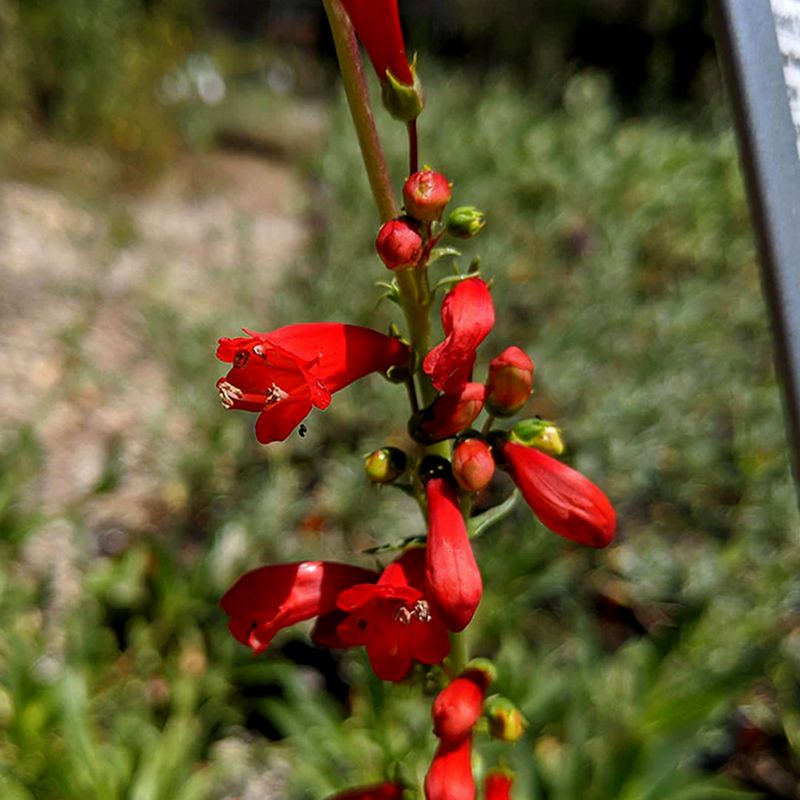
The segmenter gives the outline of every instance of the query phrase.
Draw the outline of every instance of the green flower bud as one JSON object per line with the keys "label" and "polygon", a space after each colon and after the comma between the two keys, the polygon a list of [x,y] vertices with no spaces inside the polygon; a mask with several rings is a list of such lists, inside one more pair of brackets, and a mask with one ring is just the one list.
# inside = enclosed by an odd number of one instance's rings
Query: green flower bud
{"label": "green flower bud", "polygon": [[364,458],[364,467],[367,477],[371,482],[379,484],[391,483],[402,475],[406,468],[407,460],[405,452],[397,448],[387,446],[374,451]]}
{"label": "green flower bud", "polygon": [[484,213],[474,206],[462,206],[454,209],[449,215],[446,221],[447,231],[449,234],[462,239],[468,239],[474,237],[482,230],[485,225],[485,217]]}
{"label": "green flower bud", "polygon": [[485,701],[484,713],[488,720],[490,734],[493,738],[508,742],[515,742],[522,736],[527,723],[518,708],[508,699],[499,695],[493,695]]}
{"label": "green flower bud", "polygon": [[560,431],[553,423],[537,417],[520,421],[512,429],[510,435],[510,441],[530,447],[534,447],[552,456],[562,455],[565,449]]}

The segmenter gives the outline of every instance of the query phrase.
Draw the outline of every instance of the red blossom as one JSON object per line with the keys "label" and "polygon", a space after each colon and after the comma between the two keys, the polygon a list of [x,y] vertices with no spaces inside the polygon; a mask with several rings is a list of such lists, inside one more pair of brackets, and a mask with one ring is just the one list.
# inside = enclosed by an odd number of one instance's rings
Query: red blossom
{"label": "red blossom", "polygon": [[349,790],[332,796],[327,800],[402,800],[404,788],[402,784],[394,782],[385,782],[385,783]]}
{"label": "red blossom", "polygon": [[276,633],[283,628],[334,610],[340,592],[354,585],[374,581],[378,576],[374,572],[344,563],[316,561],[264,566],[242,575],[221,599],[220,605],[230,617],[229,628],[235,638],[258,653],[265,650]]}
{"label": "red blossom", "polygon": [[454,486],[447,478],[435,477],[428,480],[425,487],[428,505],[428,531],[425,578],[428,596],[449,630],[459,632],[471,621],[482,596],[482,579],[470,543]]}
{"label": "red blossom", "polygon": [[417,413],[413,419],[413,428],[412,435],[428,443],[436,442],[452,437],[468,428],[481,412],[488,391],[482,383],[466,383],[455,393],[439,395],[430,406]]}
{"label": "red blossom", "polygon": [[425,780],[425,800],[475,800],[475,785],[471,765],[472,736],[468,735],[458,740],[441,739]]}
{"label": "red blossom", "polygon": [[448,393],[458,392],[470,380],[478,346],[492,329],[495,319],[494,309],[488,286],[482,279],[475,277],[461,281],[446,294],[441,309],[441,319],[446,338],[429,352],[423,361],[423,370],[430,376],[434,386],[441,391]]}
{"label": "red blossom", "polygon": [[394,681],[405,679],[415,660],[428,665],[440,663],[449,653],[449,639],[446,628],[436,609],[432,608],[425,592],[425,550],[416,548],[409,550],[387,566],[376,583],[366,583],[354,586],[340,594],[337,603],[339,609],[348,615],[336,626],[334,638],[329,624],[323,636],[315,635],[315,641],[333,646],[338,640],[339,646],[365,646],[374,672],[380,679]]}
{"label": "red blossom", "polygon": [[407,364],[409,356],[408,347],[395,339],[364,327],[335,323],[293,324],[264,334],[245,330],[246,337],[219,339],[217,358],[233,365],[227,375],[216,382],[224,407],[259,412],[256,428],[257,440],[263,444],[284,440],[315,406],[324,410],[329,404],[333,393],[371,372],[384,372],[391,367]]}
{"label": "red blossom", "polygon": [[537,449],[506,441],[500,448],[505,464],[505,468],[535,514],[544,525],[559,535],[583,545],[600,548],[607,546],[613,538],[616,527],[616,514],[606,495],[593,483],[580,473]]}
{"label": "red blossom", "polygon": [[351,19],[356,34],[365,48],[379,79],[383,82],[389,71],[400,83],[411,86],[415,81],[408,63],[398,12],[397,0],[342,0],[342,4]]}
{"label": "red blossom", "polygon": [[534,369],[533,361],[519,347],[511,346],[490,362],[487,386],[489,393],[486,404],[493,415],[505,417],[513,415],[523,407],[531,395]]}
{"label": "red blossom", "polygon": [[440,739],[457,740],[469,735],[481,715],[485,694],[492,676],[482,669],[467,669],[440,692],[434,701],[432,711],[435,735]]}
{"label": "red blossom", "polygon": [[485,779],[484,790],[484,794],[485,800],[511,800],[511,791],[514,780],[513,776],[508,770],[502,769],[493,769],[488,772]]}

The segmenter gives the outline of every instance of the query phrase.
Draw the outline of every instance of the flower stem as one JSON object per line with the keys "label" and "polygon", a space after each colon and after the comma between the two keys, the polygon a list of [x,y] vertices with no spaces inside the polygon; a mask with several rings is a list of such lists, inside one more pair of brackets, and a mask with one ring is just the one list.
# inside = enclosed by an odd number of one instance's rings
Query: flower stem
{"label": "flower stem", "polygon": [[409,175],[411,175],[418,171],[418,139],[416,118],[407,123],[409,147]]}
{"label": "flower stem", "polygon": [[[371,189],[382,221],[387,221],[399,215],[399,209],[376,127],[358,45],[352,23],[339,0],[323,0],[331,29],[347,99]],[[428,307],[425,303],[413,270],[399,270],[396,275],[402,305],[409,329],[412,345],[421,359],[429,348],[430,329]]]}

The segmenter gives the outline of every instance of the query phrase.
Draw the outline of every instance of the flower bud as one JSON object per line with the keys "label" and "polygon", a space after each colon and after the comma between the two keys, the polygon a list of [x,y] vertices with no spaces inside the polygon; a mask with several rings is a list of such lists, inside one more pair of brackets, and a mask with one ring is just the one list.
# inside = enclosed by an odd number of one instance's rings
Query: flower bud
{"label": "flower bud", "polygon": [[416,119],[424,108],[425,96],[420,82],[416,74],[416,63],[409,66],[414,81],[410,85],[397,79],[391,71],[387,70],[385,80],[381,81],[382,104],[394,119],[407,122]]}
{"label": "flower bud", "polygon": [[457,208],[450,212],[446,221],[447,233],[458,238],[467,239],[474,237],[482,230],[485,225],[485,217],[484,213],[474,206],[463,206]]}
{"label": "flower bud", "polygon": [[406,453],[397,448],[387,446],[374,451],[364,458],[364,468],[368,479],[373,483],[381,484],[390,483],[402,475],[406,468],[407,460]]}
{"label": "flower bud", "polygon": [[490,447],[480,438],[467,438],[458,443],[454,449],[452,463],[453,474],[460,487],[466,492],[477,492],[486,487],[492,479],[495,470],[495,466]]}
{"label": "flower bud", "polygon": [[481,715],[485,693],[495,674],[494,666],[486,661],[486,666],[479,664],[473,667],[469,666],[439,693],[432,706],[432,715],[434,726],[434,733],[438,738],[455,741],[470,734]]}
{"label": "flower bud", "polygon": [[514,779],[513,773],[506,769],[499,768],[490,770],[486,776],[484,786],[484,796],[485,800],[511,800],[511,790],[513,785]]}
{"label": "flower bud", "polygon": [[478,383],[467,383],[458,394],[443,394],[436,398],[431,405],[414,414],[409,423],[409,434],[416,440],[425,443],[434,443],[454,436],[469,427],[482,410],[486,394],[486,387]]}
{"label": "flower bud", "polygon": [[512,416],[524,406],[531,394],[534,369],[533,361],[519,348],[512,345],[490,362],[487,386],[489,393],[487,400],[487,408],[494,416],[505,417]]}
{"label": "flower bud", "polygon": [[431,222],[439,219],[445,207],[451,199],[451,185],[443,174],[428,169],[413,173],[406,181],[403,190],[406,212],[415,219],[426,222]]}
{"label": "flower bud", "polygon": [[537,417],[520,421],[512,429],[510,435],[510,441],[538,449],[550,455],[559,456],[564,452],[564,446],[560,431],[553,423]]}
{"label": "flower bud", "polygon": [[389,270],[404,269],[415,266],[423,251],[423,242],[414,221],[402,217],[388,221],[383,224],[378,234],[375,245],[379,256]]}
{"label": "flower bud", "polygon": [[515,742],[523,735],[526,723],[519,709],[508,699],[498,695],[494,695],[487,700],[484,712],[488,720],[490,733],[493,738],[508,742]]}

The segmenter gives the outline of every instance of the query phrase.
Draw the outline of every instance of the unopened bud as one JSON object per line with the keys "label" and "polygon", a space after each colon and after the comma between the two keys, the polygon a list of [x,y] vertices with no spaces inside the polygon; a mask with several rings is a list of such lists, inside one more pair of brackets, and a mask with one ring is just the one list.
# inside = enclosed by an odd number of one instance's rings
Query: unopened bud
{"label": "unopened bud", "polygon": [[415,219],[426,222],[431,222],[439,219],[444,209],[451,199],[451,185],[443,174],[428,169],[413,173],[406,181],[403,188],[403,194],[406,212]]}
{"label": "unopened bud", "polygon": [[364,458],[364,469],[369,480],[374,483],[382,484],[392,482],[402,475],[406,468],[407,460],[406,454],[400,449],[387,446],[374,451]]}
{"label": "unopened bud", "polygon": [[478,492],[489,484],[494,474],[495,466],[490,447],[480,438],[467,438],[458,443],[454,449],[452,461],[454,477],[461,488],[468,492]]}
{"label": "unopened bud", "polygon": [[485,217],[484,213],[474,206],[463,206],[457,208],[450,212],[446,221],[447,231],[450,235],[463,239],[468,239],[474,237],[482,230],[485,225]]}
{"label": "unopened bud", "polygon": [[430,406],[415,413],[409,421],[409,434],[417,441],[428,444],[448,439],[467,429],[481,412],[486,396],[486,387],[478,383],[467,383],[458,394],[443,394],[436,398]]}
{"label": "unopened bud", "polygon": [[531,394],[534,369],[533,361],[519,348],[512,345],[490,362],[487,386],[489,393],[487,400],[487,408],[494,416],[505,417],[512,416],[524,406]]}
{"label": "unopened bud", "polygon": [[526,725],[526,721],[517,707],[508,699],[499,695],[494,695],[487,699],[484,708],[484,713],[488,720],[490,734],[493,738],[508,742],[515,742],[523,735]]}
{"label": "unopened bud", "polygon": [[416,74],[416,62],[409,67],[413,76],[413,84],[409,85],[400,81],[387,69],[385,80],[381,80],[382,103],[391,116],[398,120],[407,122],[416,119],[423,109],[425,98],[421,84]]}
{"label": "unopened bud", "polygon": [[558,456],[564,453],[564,446],[560,431],[553,423],[537,417],[520,421],[510,431],[510,441],[530,447],[534,447],[552,456]]}
{"label": "unopened bud", "polygon": [[375,244],[378,254],[385,265],[390,270],[402,269],[413,267],[418,261],[423,251],[423,242],[418,230],[417,224],[412,220],[401,217],[389,221],[383,224],[380,229]]}
{"label": "unopened bud", "polygon": [[510,770],[503,768],[496,768],[489,771],[486,776],[484,786],[484,796],[485,800],[510,800],[511,796],[511,791],[514,781],[514,775]]}

